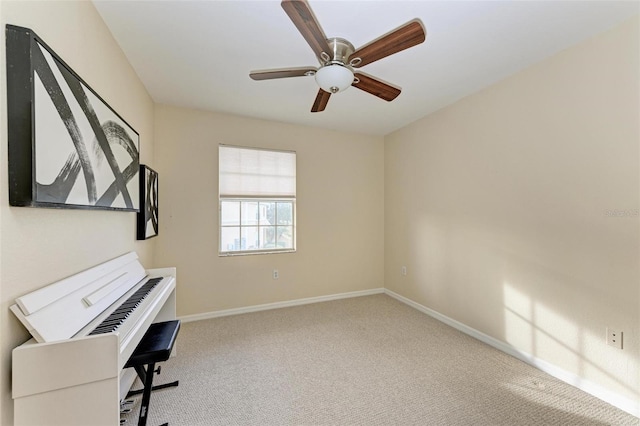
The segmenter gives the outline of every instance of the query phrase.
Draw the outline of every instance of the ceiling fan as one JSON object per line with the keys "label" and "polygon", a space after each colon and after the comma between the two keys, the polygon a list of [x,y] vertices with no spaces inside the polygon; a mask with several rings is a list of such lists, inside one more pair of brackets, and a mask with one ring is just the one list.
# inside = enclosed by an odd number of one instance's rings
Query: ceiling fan
{"label": "ceiling fan", "polygon": [[315,75],[315,79],[320,88],[310,112],[319,112],[324,110],[331,95],[346,90],[350,85],[387,101],[392,101],[401,93],[400,89],[364,73],[353,70],[424,42],[426,37],[425,29],[418,19],[412,20],[381,37],[357,49],[347,40],[339,37],[327,38],[316,19],[306,0],[283,0],[281,6],[315,53],[321,67],[305,67],[252,71],[249,76],[254,80],[262,80]]}

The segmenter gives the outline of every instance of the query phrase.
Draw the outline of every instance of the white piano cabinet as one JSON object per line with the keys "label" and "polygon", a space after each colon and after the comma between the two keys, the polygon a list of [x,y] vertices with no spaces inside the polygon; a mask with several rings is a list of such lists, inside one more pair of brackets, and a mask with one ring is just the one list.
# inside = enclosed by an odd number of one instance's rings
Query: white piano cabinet
{"label": "white piano cabinet", "polygon": [[[12,394],[14,401],[14,425],[58,425],[63,426],[118,425],[120,416],[120,402],[126,395],[136,377],[134,369],[123,369],[124,365],[151,323],[176,319],[176,268],[146,270],[147,278],[165,277],[162,281],[136,310],[141,309],[133,317],[132,323],[127,324],[126,331],[92,335],[88,335],[89,331],[106,316],[102,313],[76,336],[58,341],[40,343],[32,339],[14,349],[12,359]],[[117,306],[140,286],[136,285],[112,306]]]}

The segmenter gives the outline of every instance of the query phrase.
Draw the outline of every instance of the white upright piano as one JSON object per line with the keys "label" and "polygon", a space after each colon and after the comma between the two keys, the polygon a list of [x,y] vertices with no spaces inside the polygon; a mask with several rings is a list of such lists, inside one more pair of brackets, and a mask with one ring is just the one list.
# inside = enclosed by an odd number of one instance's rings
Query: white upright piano
{"label": "white upright piano", "polygon": [[119,424],[120,402],[126,395],[137,375],[133,369],[122,368],[151,324],[176,319],[176,268],[167,268],[144,270],[134,251],[20,297],[10,308],[34,338],[13,350],[12,365],[12,394],[14,401],[15,425],[107,425],[111,426]]}

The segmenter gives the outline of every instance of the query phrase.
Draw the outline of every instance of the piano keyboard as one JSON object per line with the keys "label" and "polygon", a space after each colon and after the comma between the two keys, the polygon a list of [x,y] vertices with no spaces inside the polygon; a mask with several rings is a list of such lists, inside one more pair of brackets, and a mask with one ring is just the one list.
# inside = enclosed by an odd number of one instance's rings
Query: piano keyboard
{"label": "piano keyboard", "polygon": [[142,301],[146,297],[147,297],[156,285],[161,282],[162,277],[150,279],[135,292],[113,312],[98,325],[89,335],[94,335],[108,333],[115,331],[120,326]]}

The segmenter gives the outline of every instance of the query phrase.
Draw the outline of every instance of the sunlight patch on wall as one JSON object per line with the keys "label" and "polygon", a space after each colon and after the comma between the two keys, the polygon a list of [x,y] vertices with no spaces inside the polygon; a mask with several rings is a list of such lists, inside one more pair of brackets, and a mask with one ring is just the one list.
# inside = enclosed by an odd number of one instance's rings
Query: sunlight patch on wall
{"label": "sunlight patch on wall", "polygon": [[505,311],[504,315],[505,327],[505,340],[510,344],[519,349],[527,352],[533,355],[535,351],[534,344],[534,336],[532,324],[533,319],[532,316],[533,310],[530,298],[525,294],[514,288],[508,282],[504,282],[504,301]]}
{"label": "sunlight patch on wall", "polygon": [[534,302],[534,321],[533,326],[535,331],[536,355],[550,360],[552,356],[563,361],[567,365],[579,366],[581,359],[578,352],[581,352],[581,333],[577,325],[568,320],[564,317],[543,304]]}
{"label": "sunlight patch on wall", "polygon": [[[503,281],[505,341],[518,350],[542,360],[552,361],[555,366],[578,376],[576,384],[581,382],[581,377],[590,377],[599,378],[599,383],[606,383],[613,387],[622,388],[637,393],[637,378],[628,372],[638,372],[638,361],[627,352],[616,349],[606,345],[604,331],[600,335],[589,329],[583,327],[554,310],[534,297],[516,288],[513,282]],[[587,352],[590,356],[586,357]]]}
{"label": "sunlight patch on wall", "polygon": [[505,281],[504,285],[505,327],[505,338],[508,343],[535,356],[541,356],[548,359],[561,359],[564,365],[579,366],[581,361],[580,353],[581,345],[581,332],[575,324],[530,296],[517,289],[512,285]]}

